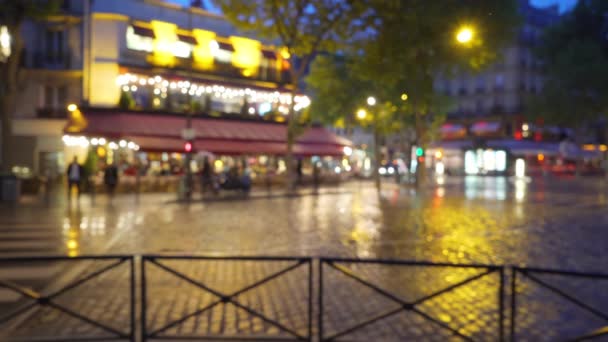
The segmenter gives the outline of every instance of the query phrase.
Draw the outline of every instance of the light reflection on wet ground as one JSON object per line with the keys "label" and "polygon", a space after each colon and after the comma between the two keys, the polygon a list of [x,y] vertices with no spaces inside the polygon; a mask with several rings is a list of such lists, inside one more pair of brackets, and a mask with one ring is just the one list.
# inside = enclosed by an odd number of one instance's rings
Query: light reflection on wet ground
{"label": "light reflection on wet ground", "polygon": [[[222,255],[262,255],[349,256],[405,259],[440,262],[521,265],[603,272],[607,259],[608,241],[605,230],[608,217],[606,210],[606,185],[599,180],[574,181],[520,180],[505,178],[479,177],[459,179],[447,178],[422,193],[385,183],[382,196],[378,196],[370,182],[353,182],[342,186],[343,193],[312,196],[184,204],[167,203],[168,196],[145,196],[137,203],[131,195],[117,198],[112,206],[107,205],[102,195],[93,207],[83,198],[79,209],[73,204],[70,210],[61,204],[52,208],[26,207],[4,212],[3,221],[12,222],[39,219],[62,230],[64,238],[58,250],[69,255],[96,253],[188,253]],[[497,274],[491,274],[420,305],[420,310],[466,335],[489,341],[496,330],[496,304]],[[476,274],[462,269],[445,269],[436,271],[378,266],[373,269],[349,265],[359,274],[373,280],[378,285],[410,299],[426,295]],[[387,309],[395,305],[344,278],[334,273],[326,279],[334,284],[328,287],[336,300],[328,302],[327,315],[347,315],[353,323]],[[437,326],[415,315],[402,313],[359,333],[362,339],[387,339],[378,333],[396,326],[411,326],[416,329],[399,332],[400,338],[415,338],[437,331]],[[546,315],[543,307],[556,308],[548,304],[536,304],[529,298],[531,305],[520,312],[523,327],[537,326],[537,318]],[[346,321],[340,319],[328,325],[336,332],[347,327]],[[592,285],[586,293],[592,300],[598,298]],[[347,299],[365,298],[364,303]],[[532,298],[545,298],[537,292]],[[531,286],[522,284],[521,292]],[[560,320],[553,314],[551,322]]]}

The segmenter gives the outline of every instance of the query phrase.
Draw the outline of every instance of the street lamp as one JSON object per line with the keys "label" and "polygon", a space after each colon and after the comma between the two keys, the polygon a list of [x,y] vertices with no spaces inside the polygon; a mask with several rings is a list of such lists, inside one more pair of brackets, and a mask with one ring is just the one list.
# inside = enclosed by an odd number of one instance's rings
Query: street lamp
{"label": "street lamp", "polygon": [[456,34],[456,39],[459,43],[464,44],[470,43],[472,41],[474,34],[473,30],[469,27],[465,26],[459,29]]}
{"label": "street lamp", "polygon": [[0,29],[0,62],[4,62],[10,57],[11,53],[11,37],[8,30],[7,26],[1,26]]}
{"label": "street lamp", "polygon": [[367,98],[367,104],[370,106],[374,106],[376,103],[376,99],[372,96],[371,96]]}
{"label": "street lamp", "polygon": [[356,114],[358,119],[362,120],[366,118],[367,114],[366,110],[364,109],[359,109]]}

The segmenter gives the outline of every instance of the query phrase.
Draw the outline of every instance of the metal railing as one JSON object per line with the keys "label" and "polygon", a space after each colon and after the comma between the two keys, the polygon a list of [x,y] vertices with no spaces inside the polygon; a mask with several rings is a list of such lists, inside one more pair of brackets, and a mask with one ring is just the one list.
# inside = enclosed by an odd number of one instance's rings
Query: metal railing
{"label": "metal railing", "polygon": [[[277,341],[291,341],[296,340],[311,341],[312,335],[312,258],[286,257],[246,257],[180,256],[143,255],[141,265],[141,287],[142,291],[141,318],[141,340],[154,339],[170,339],[175,338],[197,340],[209,339],[236,340],[243,340],[243,336],[179,336],[167,334],[162,334],[192,318],[203,314],[222,304],[231,304],[240,309],[272,326],[282,332],[291,336],[285,338],[273,336],[248,336],[246,340]],[[237,297],[301,267],[308,267],[307,279],[308,283],[308,303],[307,308],[308,318],[306,334],[300,333],[261,311],[240,302]],[[154,265],[164,271],[215,297],[212,302],[164,325],[149,332],[147,314],[147,305],[149,301],[147,293],[149,289],[148,282],[146,277],[148,264]],[[214,261],[226,261],[233,262],[244,261],[260,263],[290,262],[290,265],[247,285],[243,286],[238,290],[227,293],[219,289],[215,289],[205,283],[203,279],[199,279],[189,276],[173,267],[168,266],[165,262],[177,260],[193,262]]]}
{"label": "metal railing", "polygon": [[[438,296],[456,289],[490,274],[498,273],[500,278],[500,284],[496,294],[497,298],[499,321],[497,334],[500,341],[504,341],[504,271],[503,266],[462,264],[438,263],[411,261],[367,259],[331,258],[321,258],[319,263],[318,280],[319,291],[318,304],[319,309],[318,318],[318,331],[319,341],[333,341],[338,338],[350,334],[371,324],[388,318],[405,311],[414,313],[441,328],[449,331],[454,335],[469,341],[474,340],[469,336],[462,334],[458,330],[418,309],[420,305]],[[399,305],[396,309],[389,310],[340,331],[329,336],[325,336],[324,332],[323,321],[324,306],[323,302],[324,296],[324,281],[323,270],[324,264],[336,270],[393,302]],[[441,267],[482,270],[482,272],[412,301],[403,300],[400,296],[385,289],[341,264],[363,264],[392,265],[408,267],[427,267],[432,268]]]}
{"label": "metal railing", "polygon": [[[568,293],[562,289],[546,280],[542,279],[542,275],[561,276],[571,278],[608,280],[608,274],[567,271],[551,269],[512,267],[510,290],[511,295],[510,312],[510,333],[511,341],[516,341],[518,333],[517,314],[518,297],[521,295],[517,288],[519,278],[525,278],[533,282],[541,288],[550,292],[596,317],[608,324],[608,314],[599,310],[591,304],[585,302],[577,298],[575,294]],[[604,326],[575,337],[568,338],[568,340],[575,341],[590,340],[602,336],[608,336],[608,326]]]}
{"label": "metal railing", "polygon": [[[42,307],[54,309],[81,322],[110,334],[110,336],[81,336],[75,337],[57,336],[44,339],[47,341],[94,340],[128,340],[135,341],[135,306],[136,302],[135,291],[135,276],[134,257],[123,255],[104,255],[102,256],[79,256],[75,257],[61,256],[47,256],[0,258],[0,266],[11,263],[25,266],[29,263],[51,262],[66,262],[72,264],[85,261],[113,261],[108,265],[98,268],[81,278],[76,277],[76,280],[71,280],[67,285],[63,285],[49,294],[32,290],[32,289],[7,280],[0,279],[0,288],[8,289],[32,302],[21,305],[16,309],[4,314],[0,318],[0,325],[4,324],[19,317],[24,316],[33,309]],[[91,281],[123,264],[128,264],[129,272],[129,302],[125,304],[128,308],[130,322],[128,331],[121,331],[104,323],[99,320],[77,311],[57,301],[59,297]]]}
{"label": "metal railing", "polygon": [[[408,313],[431,328],[424,333],[443,333],[465,340],[515,340],[533,335],[529,330],[530,311],[521,308],[534,301],[539,301],[541,310],[550,304],[546,292],[555,295],[603,322],[608,322],[608,314],[597,307],[608,304],[608,297],[595,301],[595,292],[591,292],[593,302],[581,300],[578,291],[567,291],[553,283],[550,277],[561,277],[568,280],[608,280],[608,274],[491,265],[439,263],[417,261],[321,257],[313,275],[314,258],[300,257],[186,256],[146,255],[109,255],[72,257],[54,256],[0,258],[0,267],[9,264],[25,266],[29,263],[84,262],[87,271],[79,270],[77,277],[62,277],[62,283],[49,290],[37,291],[0,278],[0,286],[26,298],[28,303],[21,302],[10,312],[0,314],[0,326],[19,318],[26,318],[35,309],[55,310],[70,317],[83,326],[94,327],[108,336],[51,336],[47,341],[86,340],[124,340],[139,341],[167,339],[202,340],[235,340],[334,341],[344,338],[348,339],[379,322],[386,323],[400,314]],[[88,312],[83,312],[61,302],[60,296],[79,304],[89,298],[93,303],[116,296],[110,289],[98,286],[95,279],[121,266],[128,266],[128,273],[120,273],[126,278],[121,284],[128,288],[128,300],[116,302],[111,310],[117,309],[128,315],[119,329]],[[460,322],[440,320],[443,308],[428,312],[440,300],[446,300],[459,308],[457,291],[477,291],[474,301],[481,300],[480,289],[490,305],[482,308],[483,321],[492,325],[485,330],[491,337],[468,333]],[[245,329],[233,334],[229,331],[197,331],[199,335],[188,335],[181,329],[189,320],[212,314],[213,310],[223,310],[229,304],[252,320],[262,323],[266,329]],[[402,284],[402,275],[416,267],[432,276],[458,275],[444,286],[417,280],[396,288],[386,284]],[[378,296],[380,309],[372,314],[367,310],[348,312],[344,309],[360,300],[369,301],[360,294],[366,291]],[[176,293],[184,297],[189,309],[167,313],[156,308],[175,304],[172,298],[161,298]],[[556,337],[563,338],[556,331],[569,321],[547,321],[541,312],[537,317],[543,334],[552,329]],[[608,327],[593,327],[586,333],[573,336],[573,341],[608,336]],[[383,266],[396,267],[382,276],[369,276],[369,269],[378,271]],[[202,270],[194,268],[196,272],[184,271],[180,266],[197,266],[205,263],[215,263]],[[333,315],[336,311],[344,315],[356,314],[364,318],[347,321]],[[349,292],[343,281],[355,282],[362,292]],[[280,303],[281,308],[274,308],[274,316],[265,310],[268,301]],[[162,279],[182,282],[190,287],[187,292]],[[279,293],[268,287],[262,292],[254,292],[268,284],[287,290]],[[197,294],[212,299],[204,303],[193,299]],[[340,295],[329,294],[328,287],[341,289]],[[114,284],[116,280],[110,275],[100,281]],[[477,280],[487,282],[476,287],[466,287]],[[95,293],[87,298],[85,292],[92,289],[82,284],[89,284]],[[261,307],[246,298],[259,297]],[[518,308],[526,312],[528,317],[518,316]],[[419,284],[413,293],[406,285]],[[90,267],[94,262],[105,262],[104,266]],[[158,315],[166,316],[167,320],[159,323]],[[298,312],[281,309],[295,306]],[[524,284],[535,284],[534,292]],[[212,274],[219,264],[221,273]],[[260,269],[255,275],[243,276]],[[331,303],[339,308],[332,312]],[[402,292],[413,295],[406,299]],[[339,329],[331,325],[339,321]],[[392,273],[400,276],[390,280]],[[573,318],[557,316],[558,320]],[[427,292],[419,294],[420,288]],[[459,313],[448,313],[454,317]],[[96,312],[107,310],[98,308]]]}

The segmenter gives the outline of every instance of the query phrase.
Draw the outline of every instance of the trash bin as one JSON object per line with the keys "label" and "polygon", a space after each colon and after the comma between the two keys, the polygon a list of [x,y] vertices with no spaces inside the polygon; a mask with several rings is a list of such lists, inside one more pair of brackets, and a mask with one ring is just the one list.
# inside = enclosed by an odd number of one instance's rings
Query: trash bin
{"label": "trash bin", "polygon": [[19,198],[21,190],[20,189],[20,182],[18,178],[14,175],[0,175],[0,201],[5,202],[17,202]]}

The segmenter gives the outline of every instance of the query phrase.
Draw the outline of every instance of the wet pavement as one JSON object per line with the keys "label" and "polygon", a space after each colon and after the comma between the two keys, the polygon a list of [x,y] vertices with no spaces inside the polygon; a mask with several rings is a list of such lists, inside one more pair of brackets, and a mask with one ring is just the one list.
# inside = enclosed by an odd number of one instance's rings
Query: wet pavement
{"label": "wet pavement", "polygon": [[[122,195],[109,202],[105,196],[97,196],[94,203],[85,195],[69,204],[61,197],[49,204],[34,199],[16,208],[0,208],[0,224],[22,226],[42,223],[62,234],[54,251],[72,256],[102,253],[151,253],[224,255],[329,256],[399,259],[466,264],[493,264],[542,267],[602,272],[608,260],[607,207],[608,185],[601,179],[552,179],[516,180],[507,178],[475,177],[442,180],[422,192],[386,183],[380,197],[370,182],[350,182],[337,189],[323,189],[316,195],[306,193],[297,197],[275,196],[265,198],[263,193],[256,193],[253,199],[236,199],[228,201],[196,201],[190,204],[176,203],[173,195]],[[480,276],[483,271],[465,269],[434,269],[399,266],[343,264],[354,274],[396,294],[399,299],[409,303],[431,296],[415,306],[415,310],[402,310],[344,336],[356,340],[392,340],[410,340],[432,335],[435,340],[456,339],[458,334],[480,340],[495,340],[498,329],[498,272]],[[324,337],[336,334],[366,320],[403,306],[400,302],[385,296],[325,264],[326,272],[324,319],[327,323]],[[529,297],[518,306],[518,328],[527,332],[517,336],[522,340],[551,340],[602,325],[581,313],[582,325],[575,325],[569,305],[549,296],[534,284],[520,276],[517,292]],[[151,284],[150,329],[158,328],[212,302],[217,297],[154,266],[149,266],[154,273]],[[305,334],[307,327],[301,307],[306,304],[305,288],[307,276],[303,274],[275,280],[250,292],[241,302],[265,312],[273,312],[274,318],[297,333]],[[275,326],[228,303],[224,303],[176,328],[173,333],[262,334],[282,336]],[[171,262],[167,264],[190,277],[216,283],[212,288],[224,290],[232,286],[237,290],[278,270],[268,266],[211,265],[205,262]],[[555,276],[550,281],[564,289],[580,289],[581,300],[601,306],[608,300],[597,287],[606,282],[578,280],[576,286]],[[445,293],[432,296],[436,292],[476,276],[473,280]],[[547,329],[547,321],[558,327],[561,319],[569,322],[569,329]],[[268,301],[269,293],[282,296],[282,300]],[[394,326],[410,326],[416,328],[399,330]],[[122,270],[121,277],[127,279],[126,270]]]}

